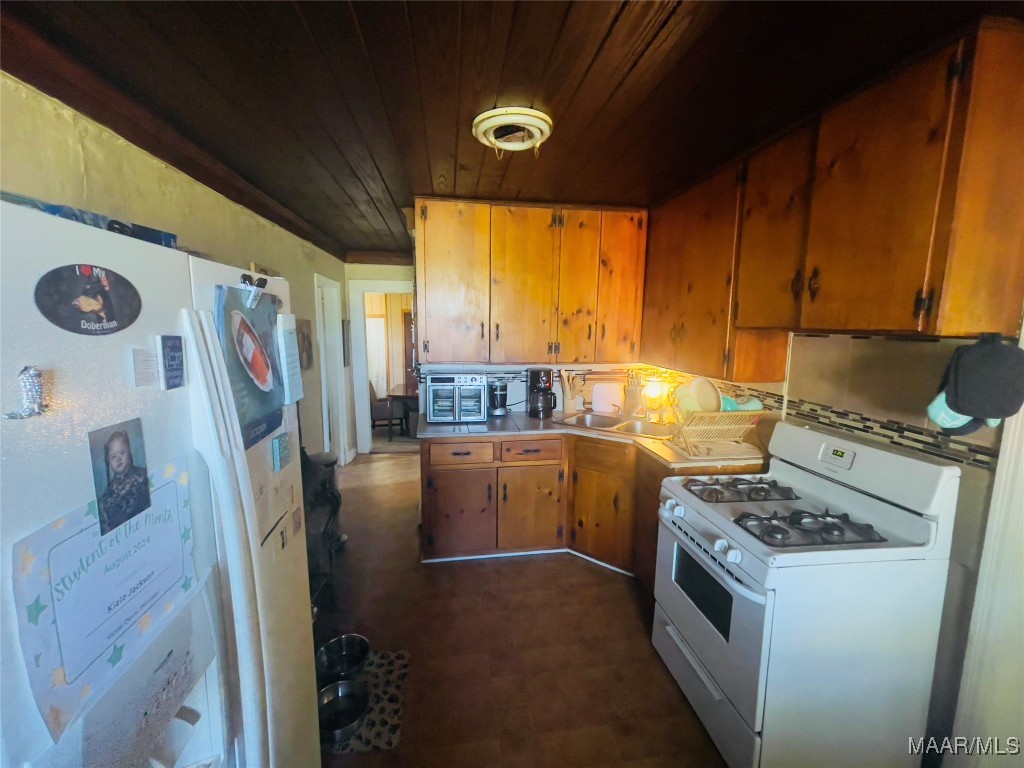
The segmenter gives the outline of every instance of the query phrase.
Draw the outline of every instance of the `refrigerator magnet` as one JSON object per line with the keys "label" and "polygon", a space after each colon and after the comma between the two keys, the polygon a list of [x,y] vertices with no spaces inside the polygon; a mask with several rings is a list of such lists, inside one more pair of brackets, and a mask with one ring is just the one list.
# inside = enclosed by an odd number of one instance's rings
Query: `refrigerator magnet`
{"label": "refrigerator magnet", "polygon": [[59,267],[48,272],[40,278],[35,287],[35,304],[46,319],[63,330],[82,335],[96,336],[116,333],[132,325],[140,314],[142,303],[140,294],[132,283],[115,271],[95,265],[78,264]]}
{"label": "refrigerator magnet", "polygon": [[151,506],[149,481],[146,470],[145,446],[143,441],[141,419],[137,418],[90,432],[89,438],[101,536],[105,535],[127,522]]}

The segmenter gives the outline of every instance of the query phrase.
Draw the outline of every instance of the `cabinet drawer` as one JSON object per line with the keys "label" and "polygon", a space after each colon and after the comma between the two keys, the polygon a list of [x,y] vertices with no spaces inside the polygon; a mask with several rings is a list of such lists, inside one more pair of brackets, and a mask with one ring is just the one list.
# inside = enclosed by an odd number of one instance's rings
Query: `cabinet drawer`
{"label": "cabinet drawer", "polygon": [[633,447],[631,443],[621,443],[583,438],[576,438],[575,465],[581,467],[604,472],[618,476],[627,476],[632,472],[633,452]]}
{"label": "cabinet drawer", "polygon": [[475,463],[489,463],[494,460],[493,449],[493,444],[488,442],[478,442],[474,443],[456,443],[432,444],[429,449],[430,465],[435,466]]}
{"label": "cabinet drawer", "polygon": [[530,440],[508,441],[502,442],[501,455],[502,461],[538,461],[557,460],[561,458],[561,439],[546,439],[542,440]]}

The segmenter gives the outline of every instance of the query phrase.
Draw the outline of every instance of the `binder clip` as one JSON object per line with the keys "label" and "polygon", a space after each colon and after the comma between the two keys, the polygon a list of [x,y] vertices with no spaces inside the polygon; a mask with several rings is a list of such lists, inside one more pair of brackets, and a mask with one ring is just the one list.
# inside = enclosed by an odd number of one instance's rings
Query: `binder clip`
{"label": "binder clip", "polygon": [[239,283],[239,288],[247,292],[245,303],[246,308],[251,309],[255,308],[258,304],[263,290],[267,285],[267,280],[264,276],[254,279],[250,274],[242,274]]}

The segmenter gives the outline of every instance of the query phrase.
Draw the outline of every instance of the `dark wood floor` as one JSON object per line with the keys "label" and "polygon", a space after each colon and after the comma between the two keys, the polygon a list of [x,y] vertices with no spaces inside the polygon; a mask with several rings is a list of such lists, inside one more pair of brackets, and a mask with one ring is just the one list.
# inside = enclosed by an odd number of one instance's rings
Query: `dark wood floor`
{"label": "dark wood floor", "polygon": [[632,579],[568,554],[545,555],[421,565],[417,537],[419,486],[418,455],[363,456],[338,474],[343,500],[340,528],[351,537],[335,567],[336,614],[321,614],[316,631],[320,638],[351,630],[366,635],[375,649],[410,651],[411,667],[399,748],[389,752],[325,757],[323,768],[378,766],[502,768],[544,766],[716,767],[725,764],[653,648]]}

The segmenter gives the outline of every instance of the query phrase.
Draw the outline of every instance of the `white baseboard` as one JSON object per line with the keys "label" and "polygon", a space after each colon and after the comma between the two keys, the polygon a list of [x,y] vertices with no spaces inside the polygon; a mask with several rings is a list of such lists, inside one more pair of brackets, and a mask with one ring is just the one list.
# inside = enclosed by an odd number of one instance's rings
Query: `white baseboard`
{"label": "white baseboard", "polygon": [[517,552],[494,553],[488,554],[424,559],[420,559],[423,564],[472,560],[529,556],[562,553],[569,553],[605,568],[633,578],[633,573],[616,567],[570,549],[558,549]]}

